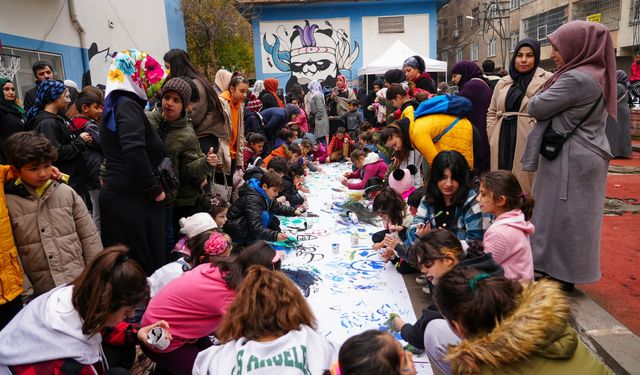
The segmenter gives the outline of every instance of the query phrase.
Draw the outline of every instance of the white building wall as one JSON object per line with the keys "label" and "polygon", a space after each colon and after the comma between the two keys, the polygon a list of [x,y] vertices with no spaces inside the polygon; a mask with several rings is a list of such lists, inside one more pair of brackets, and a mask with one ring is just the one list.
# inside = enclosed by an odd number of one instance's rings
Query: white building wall
{"label": "white building wall", "polygon": [[414,15],[396,15],[399,16],[404,16],[404,33],[378,33],[378,17],[362,17],[362,22],[363,66],[365,66],[382,55],[396,40],[400,40],[406,45],[418,54],[422,56],[429,56],[429,21],[429,14],[416,14]]}

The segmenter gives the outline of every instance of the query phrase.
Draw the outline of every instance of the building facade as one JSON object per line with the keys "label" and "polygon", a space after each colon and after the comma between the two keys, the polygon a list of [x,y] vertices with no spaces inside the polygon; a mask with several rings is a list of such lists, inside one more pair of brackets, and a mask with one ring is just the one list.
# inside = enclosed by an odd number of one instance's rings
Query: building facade
{"label": "building facade", "polygon": [[565,23],[574,20],[589,20],[602,23],[610,29],[619,67],[628,71],[632,59],[632,55],[639,52],[638,47],[640,43],[640,0],[507,0],[479,1],[451,0],[438,12],[438,58],[442,60],[448,59],[450,68],[456,60],[471,60],[480,64],[487,59],[494,60],[497,69],[507,69],[512,52],[519,39],[532,38],[541,42],[541,66],[546,69],[553,70],[555,66],[550,59],[551,49],[547,36]]}
{"label": "building facade", "polygon": [[379,0],[367,1],[269,0],[247,1],[239,0],[240,7],[251,7],[256,73],[256,79],[277,78],[281,87],[288,88],[297,83],[305,86],[313,79],[323,80],[325,85],[333,85],[338,74],[343,74],[350,80],[357,79],[357,69],[381,56],[396,40],[400,40],[417,53],[432,58],[436,58],[436,25],[437,7],[444,2],[440,0]]}
{"label": "building facade", "polygon": [[27,90],[35,85],[31,67],[36,60],[45,60],[51,63],[58,79],[70,79],[79,84],[105,84],[112,54],[122,49],[133,48],[144,50],[159,59],[171,48],[186,48],[185,30],[179,0],[138,0],[134,1],[118,0],[103,1],[81,0],[0,0],[0,39],[4,53],[21,56],[20,69],[15,77],[19,97],[22,98]]}

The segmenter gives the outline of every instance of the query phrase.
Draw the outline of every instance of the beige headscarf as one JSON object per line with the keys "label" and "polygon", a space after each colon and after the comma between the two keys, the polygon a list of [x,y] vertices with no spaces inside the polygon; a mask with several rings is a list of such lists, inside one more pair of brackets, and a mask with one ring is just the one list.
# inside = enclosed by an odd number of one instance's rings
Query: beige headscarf
{"label": "beige headscarf", "polygon": [[223,69],[221,69],[216,73],[214,82],[218,89],[222,92],[229,90],[229,87],[230,83],[233,73]]}

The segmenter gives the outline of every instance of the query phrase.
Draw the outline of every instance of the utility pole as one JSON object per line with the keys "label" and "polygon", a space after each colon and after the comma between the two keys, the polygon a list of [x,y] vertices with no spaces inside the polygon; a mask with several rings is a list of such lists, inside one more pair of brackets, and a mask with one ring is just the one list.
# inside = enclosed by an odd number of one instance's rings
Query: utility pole
{"label": "utility pole", "polygon": [[503,21],[509,19],[510,1],[490,0],[483,5],[485,6],[484,17],[480,20],[483,21],[482,26],[483,34],[486,35],[490,34],[492,37],[497,36],[500,40],[502,48],[501,49],[501,58],[504,67],[507,67],[509,63],[510,35],[509,25],[508,21]]}

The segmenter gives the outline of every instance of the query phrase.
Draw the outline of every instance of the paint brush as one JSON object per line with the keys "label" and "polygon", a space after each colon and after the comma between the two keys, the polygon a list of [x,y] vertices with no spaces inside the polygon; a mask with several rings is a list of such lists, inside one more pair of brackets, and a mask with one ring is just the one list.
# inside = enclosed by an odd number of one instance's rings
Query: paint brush
{"label": "paint brush", "polygon": [[443,214],[444,214],[444,211],[438,211],[433,217],[429,219],[429,222],[431,226],[431,228],[436,228],[436,218],[437,218]]}

